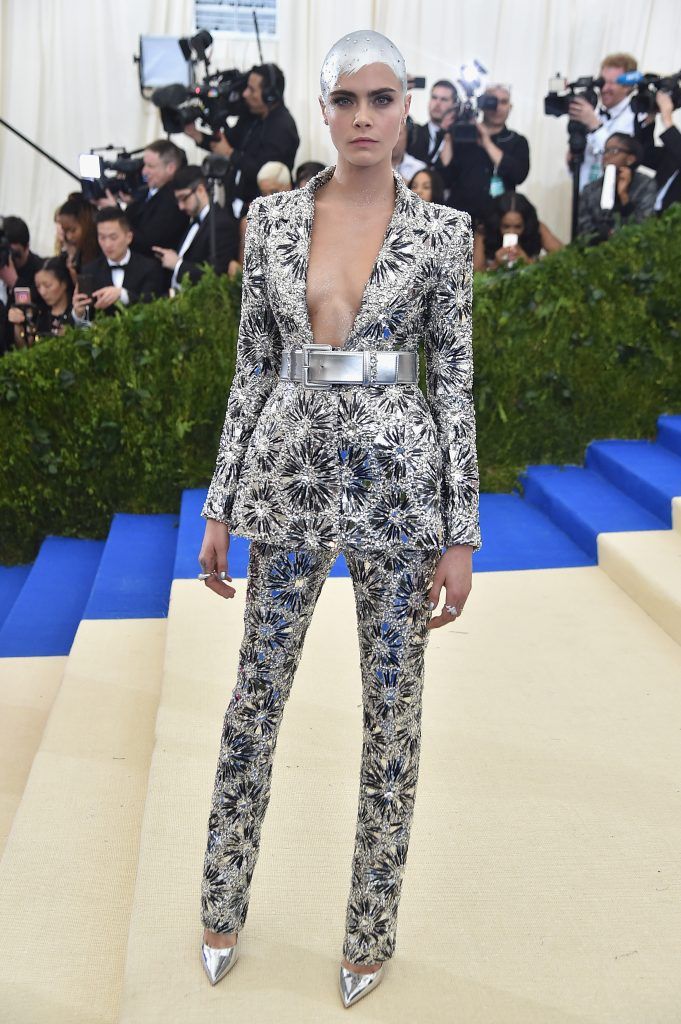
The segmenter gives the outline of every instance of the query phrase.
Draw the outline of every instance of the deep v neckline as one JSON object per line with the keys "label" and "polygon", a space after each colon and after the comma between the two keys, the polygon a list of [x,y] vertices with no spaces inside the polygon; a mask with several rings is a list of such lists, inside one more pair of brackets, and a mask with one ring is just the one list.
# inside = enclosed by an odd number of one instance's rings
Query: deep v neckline
{"label": "deep v neckline", "polygon": [[[353,318],[350,328],[344,341],[341,345],[332,345],[333,349],[341,350],[346,348],[348,343],[355,333],[359,321],[365,307],[376,268],[382,256],[397,216],[400,205],[400,190],[396,172],[392,172],[395,189],[395,198],[393,210],[386,227],[385,232],[362,293],[359,304]],[[315,195],[319,187],[331,180],[336,167],[333,167],[319,173],[317,181],[313,180],[309,185],[315,184],[309,195],[310,211],[303,271],[304,293],[304,305],[307,336],[311,344],[326,344],[315,341],[312,326],[308,300],[308,283],[312,233],[315,215]]]}

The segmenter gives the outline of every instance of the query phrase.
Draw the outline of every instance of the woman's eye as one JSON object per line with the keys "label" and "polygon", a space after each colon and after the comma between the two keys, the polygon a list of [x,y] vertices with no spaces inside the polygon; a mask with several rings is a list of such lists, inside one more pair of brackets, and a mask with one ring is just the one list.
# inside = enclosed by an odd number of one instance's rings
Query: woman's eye
{"label": "woman's eye", "polygon": [[383,106],[388,105],[392,102],[392,97],[387,95],[383,95],[385,96],[380,96],[376,97],[376,101],[378,104]]}

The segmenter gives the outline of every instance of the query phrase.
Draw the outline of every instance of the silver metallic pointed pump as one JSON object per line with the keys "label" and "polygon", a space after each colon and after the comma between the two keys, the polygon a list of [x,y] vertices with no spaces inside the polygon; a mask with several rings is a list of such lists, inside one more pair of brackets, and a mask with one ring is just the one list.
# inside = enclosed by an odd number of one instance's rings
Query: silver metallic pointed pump
{"label": "silver metallic pointed pump", "polygon": [[212,985],[216,984],[229,972],[236,962],[238,958],[238,948],[236,944],[234,946],[225,948],[216,948],[208,946],[204,943],[202,946],[202,959],[205,971]]}
{"label": "silver metallic pointed pump", "polygon": [[370,973],[364,973],[354,972],[341,965],[339,980],[341,995],[346,1008],[358,1001],[378,986],[384,974],[383,965],[377,971]]}

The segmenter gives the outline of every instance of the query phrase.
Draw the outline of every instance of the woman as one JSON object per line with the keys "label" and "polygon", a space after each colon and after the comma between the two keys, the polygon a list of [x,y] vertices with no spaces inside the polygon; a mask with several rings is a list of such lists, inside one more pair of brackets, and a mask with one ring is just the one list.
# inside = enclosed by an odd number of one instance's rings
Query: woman
{"label": "woman", "polygon": [[606,241],[621,227],[629,224],[640,223],[653,214],[657,195],[657,187],[655,180],[637,170],[643,156],[643,148],[640,140],[625,133],[615,132],[606,140],[602,158],[603,168],[613,167],[615,178],[613,202],[608,209],[601,205],[604,181],[603,176],[585,186],[580,195],[578,222],[578,234],[587,238],[594,244]]}
{"label": "woman", "polygon": [[440,204],[444,203],[444,188],[442,179],[436,170],[427,167],[416,172],[411,179],[408,187],[426,202],[432,202]]}
{"label": "woman", "polygon": [[[474,245],[474,267],[476,271],[493,270],[503,266],[512,266],[518,263],[530,264],[535,262],[543,252],[549,253],[564,248],[563,244],[538,217],[535,207],[525,196],[515,192],[507,192],[492,200],[490,216],[476,227]],[[516,243],[504,245],[504,237],[510,234],[516,236]]]}
{"label": "woman", "polygon": [[64,251],[73,286],[77,286],[77,276],[83,267],[102,255],[97,240],[97,234],[95,221],[96,211],[92,204],[80,194],[74,192],[59,209],[58,218],[64,235]]}
{"label": "woman", "polygon": [[15,344],[16,348],[29,347],[37,337],[61,336],[66,326],[72,325],[72,304],[73,287],[65,260],[61,257],[54,257],[45,261],[35,276],[35,286],[45,306],[38,309],[34,319],[27,319],[26,315],[20,307],[14,306],[9,310],[8,318],[14,325]]}
{"label": "woman", "polygon": [[[329,52],[322,68],[320,106],[339,159],[302,189],[253,201],[249,216],[237,358],[215,472],[202,513],[207,520],[199,560],[205,585],[226,599],[233,596],[226,558],[231,532],[251,538],[244,632],[237,683],[226,713],[209,823],[202,894],[203,964],[213,984],[235,964],[267,801],[277,731],[318,593],[340,549],[345,553],[355,589],[363,680],[364,728],[358,821],[340,976],[341,993],[346,1007],[374,989],[394,951],[398,903],[408,844],[418,769],[423,658],[429,630],[456,621],[470,591],[472,552],[480,545],[477,509],[478,484],[472,388],[470,217],[447,208],[423,203],[391,169],[391,153],[409,108],[404,60],[391,41],[366,30],[344,37]],[[417,385],[419,340],[427,353],[428,400]],[[431,617],[445,588],[444,610]]]}

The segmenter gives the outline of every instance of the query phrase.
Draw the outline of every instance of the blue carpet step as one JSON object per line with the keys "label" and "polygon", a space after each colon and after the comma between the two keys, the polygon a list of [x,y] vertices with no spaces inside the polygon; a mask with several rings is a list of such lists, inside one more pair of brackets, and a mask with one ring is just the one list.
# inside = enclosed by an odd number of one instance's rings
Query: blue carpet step
{"label": "blue carpet step", "polygon": [[178,534],[178,516],[173,514],[149,515],[118,513],[114,515],[91,592],[83,615],[83,619],[161,618],[167,616]]}
{"label": "blue carpet step", "polygon": [[588,566],[596,564],[596,557],[587,553],[560,529],[548,516],[516,494],[492,494],[483,493],[480,497],[480,518],[483,546],[473,557],[473,567],[476,572]]}
{"label": "blue carpet step", "polygon": [[665,527],[671,527],[671,498],[681,495],[681,457],[657,442],[637,441],[603,440],[594,442],[587,447],[585,463],[586,467],[599,473],[663,521]]}
{"label": "blue carpet step", "polygon": [[[204,533],[205,521],[200,515],[207,493],[207,488],[198,488],[184,491],[182,496],[179,533],[173,578],[180,579],[195,578],[200,571],[198,557]],[[249,540],[236,536],[231,536],[228,557],[229,573],[235,579],[246,578],[249,554]],[[331,570],[330,576],[349,576],[344,557],[340,554]]]}
{"label": "blue carpet step", "polygon": [[0,630],[16,600],[32,568],[31,564],[12,566],[0,566]]}
{"label": "blue carpet step", "polygon": [[666,528],[667,523],[639,504],[599,474],[590,469],[574,466],[529,466],[522,478],[525,500],[551,518],[553,522],[595,560],[597,559],[597,535],[603,532],[658,530]]}
{"label": "blue carpet step", "polygon": [[63,656],[68,654],[90,592],[104,548],[104,542],[48,536],[42,544],[36,559],[0,630],[0,657]]}
{"label": "blue carpet step", "polygon": [[657,425],[658,429],[657,436],[657,442],[667,448],[677,455],[681,456],[681,415],[663,415],[658,418]]}

